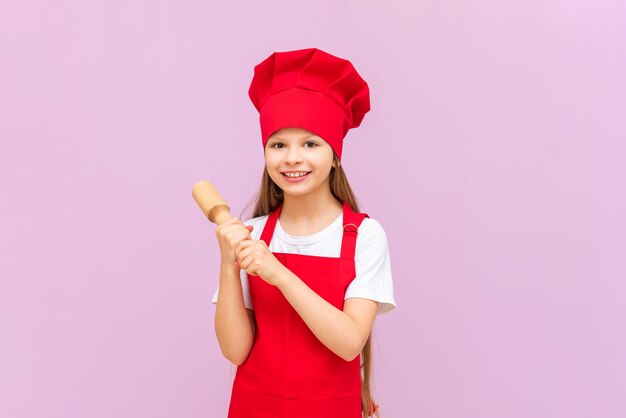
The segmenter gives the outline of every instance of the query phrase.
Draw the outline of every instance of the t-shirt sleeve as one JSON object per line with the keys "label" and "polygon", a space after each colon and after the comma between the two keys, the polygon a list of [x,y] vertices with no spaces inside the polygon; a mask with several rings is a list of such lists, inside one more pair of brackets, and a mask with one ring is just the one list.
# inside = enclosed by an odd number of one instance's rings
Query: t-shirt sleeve
{"label": "t-shirt sleeve", "polygon": [[[240,279],[241,283],[244,302],[244,306],[249,309],[253,310],[253,306],[250,292],[247,273],[244,269],[240,269]],[[252,239],[257,240],[260,235],[260,231],[258,231],[258,222],[254,222],[258,219],[256,218],[244,221],[244,225],[249,225],[253,224],[255,227],[251,234]],[[216,305],[218,300],[219,294],[219,285],[218,285],[211,302]]]}
{"label": "t-shirt sleeve", "polygon": [[344,299],[355,297],[370,299],[379,302],[377,316],[390,311],[396,307],[393,289],[390,256],[387,237],[382,225],[374,219],[366,217],[359,228],[355,253],[355,262],[356,276],[346,290]]}

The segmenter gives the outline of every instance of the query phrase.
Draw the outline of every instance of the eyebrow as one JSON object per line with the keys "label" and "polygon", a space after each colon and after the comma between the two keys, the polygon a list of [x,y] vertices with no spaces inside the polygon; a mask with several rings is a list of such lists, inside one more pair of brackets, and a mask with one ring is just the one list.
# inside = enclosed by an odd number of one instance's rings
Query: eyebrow
{"label": "eyebrow", "polygon": [[[304,140],[311,138],[315,136],[314,134],[310,134],[305,136],[300,139],[301,141]],[[281,137],[275,136],[270,139],[285,140],[287,139]]]}

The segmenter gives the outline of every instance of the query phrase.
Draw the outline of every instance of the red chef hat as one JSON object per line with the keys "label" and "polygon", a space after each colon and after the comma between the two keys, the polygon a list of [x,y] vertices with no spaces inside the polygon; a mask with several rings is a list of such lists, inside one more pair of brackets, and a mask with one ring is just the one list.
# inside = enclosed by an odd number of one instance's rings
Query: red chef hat
{"label": "red chef hat", "polygon": [[309,131],[323,138],[341,159],[343,140],[349,129],[358,127],[370,107],[368,84],[362,79],[350,61],[334,56],[317,48],[310,48],[283,52],[275,52],[254,67],[254,74],[248,93],[255,107],[259,112],[263,149],[268,139],[278,129],[286,127],[298,127]]}

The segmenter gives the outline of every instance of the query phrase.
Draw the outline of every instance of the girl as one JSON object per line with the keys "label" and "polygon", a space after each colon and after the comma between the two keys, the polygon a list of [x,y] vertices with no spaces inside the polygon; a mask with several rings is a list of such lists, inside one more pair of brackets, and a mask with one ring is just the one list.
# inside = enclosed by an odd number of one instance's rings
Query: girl
{"label": "girl", "polygon": [[395,307],[386,234],[381,225],[359,209],[340,162],[343,140],[349,128],[357,127],[370,108],[368,85],[358,74],[350,62],[314,48],[272,54],[257,66],[249,91],[250,98],[259,111],[265,162],[261,185],[252,220],[242,222],[235,218],[215,228],[221,254],[220,283],[212,301],[216,304],[215,328],[222,354],[237,366],[228,413],[228,418],[362,418],[380,414],[370,392],[370,358],[371,332],[376,315],[387,312]]}

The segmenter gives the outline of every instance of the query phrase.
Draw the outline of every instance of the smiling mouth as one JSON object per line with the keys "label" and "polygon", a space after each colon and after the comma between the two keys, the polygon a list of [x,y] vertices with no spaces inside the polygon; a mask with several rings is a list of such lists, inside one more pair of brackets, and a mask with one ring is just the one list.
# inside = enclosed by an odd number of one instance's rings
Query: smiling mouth
{"label": "smiling mouth", "polygon": [[302,172],[304,173],[303,175],[289,176],[285,173],[283,173],[281,172],[282,175],[287,178],[294,179],[305,177],[307,175],[311,173],[312,172]]}

